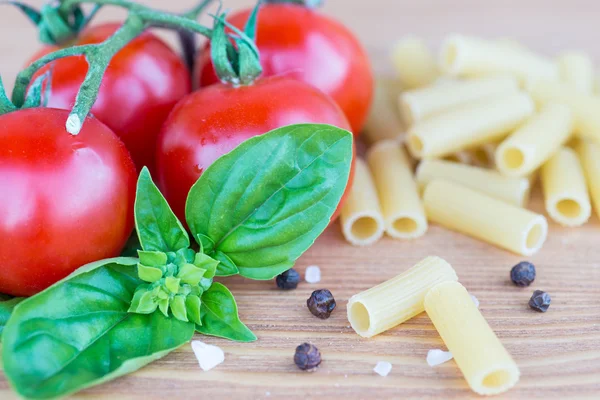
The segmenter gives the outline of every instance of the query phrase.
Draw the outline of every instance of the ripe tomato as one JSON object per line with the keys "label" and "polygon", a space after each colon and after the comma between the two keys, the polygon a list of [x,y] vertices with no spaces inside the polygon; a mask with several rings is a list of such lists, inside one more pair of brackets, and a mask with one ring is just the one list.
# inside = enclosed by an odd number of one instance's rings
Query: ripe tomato
{"label": "ripe tomato", "polygon": [[[313,87],[299,81],[283,77],[271,77],[256,81],[253,85],[234,88],[228,85],[217,84],[200,90],[183,99],[174,109],[164,126],[158,141],[157,165],[159,186],[177,216],[183,221],[185,220],[185,204],[189,190],[206,168],[222,155],[232,150],[245,140],[283,126],[299,123],[325,123],[349,130],[349,125],[344,115],[336,104],[327,96]],[[349,193],[350,184],[344,197]]]}
{"label": "ripe tomato", "polygon": [[0,117],[0,232],[0,292],[18,296],[33,295],[66,276],[84,264],[118,255],[132,232],[136,177],[135,167],[124,145],[109,128],[94,118],[87,118],[80,135],[72,136],[64,130],[69,111],[43,108],[15,111]]}
{"label": "ripe tomato", "polygon": [[[340,23],[306,7],[289,4],[266,4],[261,7],[258,16],[257,45],[260,51],[263,76],[287,75],[308,83],[320,89],[334,99],[345,113],[355,134],[359,134],[367,118],[373,96],[373,77],[368,57],[358,41],[352,33]],[[210,57],[210,51],[202,51],[196,61],[196,77],[200,86],[206,86],[219,81],[215,73]],[[251,10],[245,10],[231,15],[227,20],[237,28],[243,28],[250,14]]]}
{"label": "ripe tomato", "polygon": [[[114,131],[122,140],[130,152],[138,170],[145,165],[153,171],[156,139],[164,122],[174,105],[182,98],[191,91],[191,84],[188,70],[179,56],[155,35],[145,32],[127,45],[112,59],[104,77],[97,101],[92,109],[92,113]],[[89,66],[82,56],[60,59],[53,63],[52,82],[52,92],[48,106],[56,108],[67,109],[72,108],[76,95],[87,72]],[[79,45],[100,43],[109,37],[119,28],[121,24],[105,24],[91,27],[83,31],[73,45]],[[57,49],[48,45],[32,58],[35,60]]]}

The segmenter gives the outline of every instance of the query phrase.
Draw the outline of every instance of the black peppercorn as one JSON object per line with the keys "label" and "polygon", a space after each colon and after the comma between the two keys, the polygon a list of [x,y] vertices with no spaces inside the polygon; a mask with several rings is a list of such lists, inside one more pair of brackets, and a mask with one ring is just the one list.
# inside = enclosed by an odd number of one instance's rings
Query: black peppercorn
{"label": "black peppercorn", "polygon": [[529,262],[523,261],[516,265],[511,269],[510,276],[513,283],[518,286],[523,287],[527,287],[535,280],[536,274],[535,266]]}
{"label": "black peppercorn", "polygon": [[314,370],[318,367],[321,362],[321,355],[317,347],[308,343],[304,343],[297,347],[294,357],[294,362],[300,369],[310,371]]}
{"label": "black peppercorn", "polygon": [[335,299],[330,291],[326,289],[321,289],[313,292],[310,297],[307,301],[307,305],[312,314],[319,318],[324,319],[329,318],[336,305]]}
{"label": "black peppercorn", "polygon": [[291,269],[281,274],[276,277],[276,282],[277,286],[281,289],[286,290],[296,289],[300,280],[300,275],[295,269]]}
{"label": "black peppercorn", "polygon": [[549,294],[545,292],[540,290],[536,290],[533,294],[529,302],[529,305],[531,308],[541,312],[546,312],[549,307],[551,302],[551,298]]}

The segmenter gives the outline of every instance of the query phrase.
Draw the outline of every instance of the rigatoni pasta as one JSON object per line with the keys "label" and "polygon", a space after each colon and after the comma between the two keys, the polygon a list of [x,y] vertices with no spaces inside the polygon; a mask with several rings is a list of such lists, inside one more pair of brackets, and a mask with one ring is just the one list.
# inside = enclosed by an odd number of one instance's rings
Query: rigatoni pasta
{"label": "rigatoni pasta", "polygon": [[586,94],[592,94],[593,92],[595,75],[593,62],[588,55],[580,51],[570,51],[562,54],[558,57],[557,62],[559,69],[560,77],[562,81],[570,85],[579,92]]}
{"label": "rigatoni pasta", "polygon": [[416,183],[412,173],[412,169],[407,156],[399,143],[390,140],[378,142],[370,149],[367,155],[367,160],[371,170],[377,190],[385,224],[386,233],[393,238],[404,239],[412,239],[422,236],[427,230],[427,221]]}
{"label": "rigatoni pasta", "polygon": [[482,395],[492,395],[504,392],[512,387],[518,382],[520,375],[519,369],[515,362],[500,341],[472,300],[467,290],[460,283],[449,281],[434,286],[425,297],[424,305],[427,313],[448,349],[452,354],[459,368],[473,391]]}
{"label": "rigatoni pasta", "polygon": [[499,170],[506,175],[523,177],[528,175],[538,168],[560,149],[563,144],[567,142],[573,130],[573,116],[569,107],[562,104],[549,103],[542,109],[540,113],[531,118],[527,123],[516,131],[499,145],[496,155],[496,165]]}
{"label": "rigatoni pasta", "polygon": [[519,89],[518,84],[515,78],[507,76],[495,77],[445,83],[405,92],[400,97],[400,108],[404,122],[410,125],[427,117],[449,109],[453,107],[483,99],[517,93]]}
{"label": "rigatoni pasta", "polygon": [[439,77],[439,68],[434,56],[423,40],[415,37],[406,37],[397,42],[394,47],[391,54],[392,62],[399,77],[405,89],[412,89],[425,86],[434,82]]}
{"label": "rigatoni pasta", "polygon": [[456,183],[442,180],[435,180],[426,186],[424,194],[424,203],[428,219],[445,227],[477,238],[524,256],[532,255],[540,249],[545,241],[548,229],[547,222],[543,216],[507,203]]}
{"label": "rigatoni pasta", "polygon": [[369,117],[366,123],[362,137],[369,143],[374,143],[380,140],[395,139],[400,139],[405,131],[402,125],[397,105],[397,100],[400,92],[397,81],[392,79],[379,77],[376,81],[374,98]]}
{"label": "rigatoni pasta", "polygon": [[600,144],[588,140],[582,139],[575,146],[583,166],[596,214],[600,217]]}
{"label": "rigatoni pasta", "polygon": [[479,77],[499,75],[513,75],[520,79],[522,84],[532,77],[544,78],[558,80],[558,68],[553,62],[535,54],[519,46],[514,46],[496,43],[482,39],[460,35],[452,35],[443,42],[440,63],[443,72],[452,76],[469,77]]}
{"label": "rigatoni pasta", "polygon": [[416,172],[416,179],[420,187],[424,189],[427,185],[435,180],[439,179],[451,181],[481,192],[498,199],[519,207],[524,207],[529,200],[530,188],[530,181],[526,178],[519,178],[507,177],[495,171],[487,169],[440,160],[423,160],[419,165]]}
{"label": "rigatoni pasta", "polygon": [[362,246],[372,244],[381,238],[384,232],[384,223],[380,207],[376,189],[369,170],[365,162],[360,159],[356,159],[355,176],[352,189],[342,208],[340,216],[342,232],[347,241],[354,245],[358,245]]}
{"label": "rigatoni pasta", "polygon": [[579,226],[587,222],[591,214],[591,204],[583,170],[580,160],[574,150],[566,147],[561,149],[542,167],[541,174],[546,209],[551,218],[555,221],[565,226]]}
{"label": "rigatoni pasta", "polygon": [[535,107],[530,97],[524,93],[516,93],[516,94],[500,97],[458,107],[416,123],[409,131],[407,144],[413,156],[417,158],[432,158],[443,157],[461,150],[470,148],[500,139],[506,135],[533,114]]}
{"label": "rigatoni pasta", "polygon": [[453,268],[444,260],[438,257],[428,257],[410,269],[394,278],[363,292],[351,297],[347,306],[348,319],[352,327],[360,336],[371,337],[394,327],[424,311],[424,300],[427,293],[434,286],[442,282],[459,280]]}

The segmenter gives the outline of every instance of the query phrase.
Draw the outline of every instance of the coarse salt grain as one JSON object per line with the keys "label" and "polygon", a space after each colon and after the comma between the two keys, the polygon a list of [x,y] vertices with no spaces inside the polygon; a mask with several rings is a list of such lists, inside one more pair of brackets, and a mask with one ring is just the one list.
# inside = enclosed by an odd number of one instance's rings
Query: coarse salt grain
{"label": "coarse salt grain", "polygon": [[319,267],[314,265],[306,268],[305,275],[305,281],[309,283],[317,283],[321,281],[321,271]]}
{"label": "coarse salt grain", "polygon": [[453,355],[449,351],[445,351],[438,349],[433,349],[428,351],[427,358],[427,362],[430,367],[436,366],[444,363],[452,359]]}
{"label": "coarse salt grain", "polygon": [[224,353],[222,349],[216,346],[206,344],[200,341],[192,341],[191,343],[192,349],[198,361],[200,366],[203,371],[208,371],[220,364],[224,361]]}
{"label": "coarse salt grain", "polygon": [[473,302],[478,309],[480,305],[480,303],[476,296],[472,295],[470,295]]}
{"label": "coarse salt grain", "polygon": [[375,367],[374,372],[384,377],[388,375],[391,372],[392,368],[392,364],[388,362],[383,361],[379,361]]}

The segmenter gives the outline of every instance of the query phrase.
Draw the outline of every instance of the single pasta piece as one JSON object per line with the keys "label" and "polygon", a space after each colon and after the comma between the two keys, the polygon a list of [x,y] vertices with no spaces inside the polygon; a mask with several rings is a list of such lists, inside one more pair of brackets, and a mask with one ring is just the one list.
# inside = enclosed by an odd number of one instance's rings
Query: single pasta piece
{"label": "single pasta piece", "polygon": [[410,125],[427,117],[447,110],[453,107],[477,101],[483,99],[517,93],[519,90],[518,82],[515,78],[507,76],[494,77],[470,80],[466,81],[458,81],[445,83],[405,92],[400,97],[400,108],[404,122]]}
{"label": "single pasta piece", "polygon": [[387,140],[379,142],[370,149],[367,155],[368,164],[372,173],[380,202],[385,223],[386,233],[393,238],[402,239],[412,239],[424,235],[428,228],[427,220],[416,183],[413,176],[411,166],[407,156],[399,143]]}
{"label": "single pasta piece", "polygon": [[392,51],[391,58],[396,71],[405,89],[412,89],[429,85],[437,79],[439,75],[439,68],[434,56],[423,40],[415,37],[405,37],[397,42]]}
{"label": "single pasta piece", "polygon": [[384,223],[375,186],[370,172],[366,164],[363,160],[357,158],[354,183],[351,191],[342,209],[340,216],[342,232],[347,241],[354,245],[364,246],[372,244],[381,238],[384,232]]}
{"label": "single pasta piece", "polygon": [[439,179],[451,181],[462,185],[519,207],[524,207],[529,200],[530,188],[530,181],[526,178],[516,178],[504,176],[496,171],[477,167],[440,160],[423,160],[418,166],[416,174],[416,179],[421,189],[424,189],[427,185],[435,180]]}
{"label": "single pasta piece", "polygon": [[588,140],[582,139],[575,145],[576,152],[577,151],[585,173],[594,207],[597,215],[600,217],[600,144]]}
{"label": "single pasta piece", "polygon": [[584,172],[580,161],[576,152],[569,148],[563,147],[542,167],[541,172],[542,184],[544,192],[545,206],[548,213],[552,219],[562,225],[571,227],[582,225],[588,221],[591,215],[591,204],[585,178]]}
{"label": "single pasta piece", "polygon": [[542,108],[540,113],[532,117],[529,121],[501,143],[496,152],[496,164],[499,171],[507,175],[522,177],[529,175],[543,164],[567,142],[573,131],[573,115],[569,107],[562,104],[550,103]]}
{"label": "single pasta piece", "polygon": [[376,81],[374,101],[362,136],[370,144],[374,143],[380,140],[393,139],[401,139],[405,131],[402,125],[400,116],[396,106],[400,91],[396,80],[385,78],[378,78]]}
{"label": "single pasta piece", "polygon": [[524,256],[530,256],[537,252],[546,240],[548,228],[546,220],[543,216],[494,198],[480,192],[452,182],[443,180],[435,180],[426,186],[424,194],[424,204],[429,220],[451,229],[471,236]]}
{"label": "single pasta piece", "polygon": [[439,283],[431,289],[425,297],[424,305],[427,313],[448,349],[452,354],[458,366],[470,387],[475,392],[481,395],[492,395],[502,393],[513,387],[519,380],[520,372],[518,367],[487,322],[472,300],[467,290],[458,282],[449,282]]}
{"label": "single pasta piece", "polygon": [[529,77],[537,77],[558,80],[558,68],[553,62],[531,52],[521,46],[509,45],[502,43],[496,43],[478,38],[459,35],[451,35],[443,42],[440,63],[442,71],[450,76],[473,77],[480,77],[498,75],[515,75],[523,84]]}
{"label": "single pasta piece", "polygon": [[351,297],[347,306],[348,319],[352,327],[360,336],[371,337],[390,329],[408,320],[424,311],[424,299],[429,289],[442,282],[451,281],[458,281],[458,277],[450,264],[438,257],[432,256],[426,258],[405,272],[372,288]]}
{"label": "single pasta piece", "polygon": [[560,76],[562,81],[570,85],[579,92],[587,94],[592,94],[593,92],[595,75],[593,63],[591,59],[586,53],[579,51],[572,51],[561,54],[558,58],[557,62],[559,69]]}
{"label": "single pasta piece", "polygon": [[566,83],[543,80],[531,80],[527,86],[527,90],[540,108],[547,103],[563,103],[570,107],[573,113],[575,122],[575,133],[582,137],[587,137],[600,142],[600,101],[600,97],[585,94],[579,92],[574,88]]}
{"label": "single pasta piece", "polygon": [[444,157],[455,152],[498,140],[504,137],[532,115],[535,109],[534,104],[529,96],[523,92],[486,100],[458,107],[416,123],[409,131],[407,142],[410,151],[415,158],[431,158]]}

